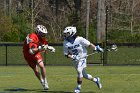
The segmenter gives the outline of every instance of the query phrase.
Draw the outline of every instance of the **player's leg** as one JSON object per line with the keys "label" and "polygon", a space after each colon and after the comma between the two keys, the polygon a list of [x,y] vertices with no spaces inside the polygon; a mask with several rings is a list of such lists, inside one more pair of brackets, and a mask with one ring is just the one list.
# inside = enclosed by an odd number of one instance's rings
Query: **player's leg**
{"label": "player's leg", "polygon": [[48,88],[48,83],[46,77],[46,69],[44,65],[43,61],[39,61],[41,62],[38,62],[41,72],[41,75],[43,79],[42,82],[43,80],[44,89],[47,90],[48,90],[49,86]]}
{"label": "player's leg", "polygon": [[37,65],[36,59],[35,61],[34,59],[35,58],[29,57],[33,59],[31,60],[28,60],[28,63],[29,65],[33,70],[36,76],[39,80],[44,87],[44,81],[41,76],[41,74]]}
{"label": "player's leg", "polygon": [[37,78],[41,81],[40,73],[37,66],[33,67],[35,68],[32,68]]}
{"label": "player's leg", "polygon": [[77,70],[77,76],[78,74],[77,79],[77,86],[75,90],[73,91],[76,93],[80,93],[82,81],[83,76],[82,73],[82,69],[83,68],[79,67],[75,70]]}
{"label": "player's leg", "polygon": [[42,61],[38,62],[38,63],[40,67],[41,73],[43,80],[44,84],[42,85],[44,85],[44,89],[47,90],[48,90],[49,86],[48,88],[48,83],[46,77],[46,71],[43,61]]}
{"label": "player's leg", "polygon": [[85,67],[82,72],[83,73],[83,77],[86,79],[93,81],[97,84],[98,88],[101,89],[102,88],[102,84],[100,82],[100,78],[98,77],[94,77],[91,75],[86,73]]}
{"label": "player's leg", "polygon": [[25,51],[26,52],[22,52],[24,53],[24,57],[28,64],[33,70],[35,75],[39,80],[43,86],[44,88],[44,80],[42,78],[37,65],[37,58],[36,60],[35,56],[31,55],[27,52]]}
{"label": "player's leg", "polygon": [[[80,91],[82,82],[83,74],[82,72],[85,67],[87,66],[86,63],[86,58],[83,58],[83,59],[79,61],[77,65],[75,65],[75,69],[77,70],[77,76],[78,74],[77,80],[77,84],[78,84],[76,89]],[[77,91],[77,93],[78,93],[78,92]]]}
{"label": "player's leg", "polygon": [[40,53],[39,53],[35,55],[35,58],[40,68],[41,74],[41,78],[42,76],[41,82],[44,82],[42,84],[45,90],[48,90],[49,86],[48,88],[48,83],[46,77],[46,69],[43,62],[42,57]]}
{"label": "player's leg", "polygon": [[44,84],[44,80],[42,78],[37,65],[33,68],[32,68],[37,78],[38,78],[42,85]]}

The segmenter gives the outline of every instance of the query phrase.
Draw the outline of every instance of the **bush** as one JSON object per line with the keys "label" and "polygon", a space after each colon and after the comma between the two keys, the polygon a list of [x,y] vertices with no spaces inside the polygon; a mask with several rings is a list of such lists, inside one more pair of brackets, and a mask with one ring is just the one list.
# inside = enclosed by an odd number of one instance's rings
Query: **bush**
{"label": "bush", "polygon": [[108,32],[108,40],[111,40],[112,42],[121,43],[140,43],[140,34],[131,34],[131,32],[130,31],[126,31],[122,30],[124,31],[120,30],[112,30]]}

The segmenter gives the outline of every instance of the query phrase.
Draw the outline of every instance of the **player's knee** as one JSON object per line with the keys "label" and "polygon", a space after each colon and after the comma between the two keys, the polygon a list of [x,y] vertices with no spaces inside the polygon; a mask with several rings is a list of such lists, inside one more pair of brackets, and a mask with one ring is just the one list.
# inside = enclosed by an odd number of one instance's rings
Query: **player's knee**
{"label": "player's knee", "polygon": [[92,75],[88,74],[84,74],[83,77],[89,80],[91,80],[93,78]]}
{"label": "player's knee", "polygon": [[83,77],[87,79],[88,79],[88,75],[87,74],[83,74]]}
{"label": "player's knee", "polygon": [[88,75],[84,69],[82,72],[83,73],[83,77],[90,80],[92,79],[92,75],[89,74]]}
{"label": "player's knee", "polygon": [[82,69],[79,68],[78,70],[77,68],[78,78],[82,78],[83,76]]}
{"label": "player's knee", "polygon": [[82,78],[83,76],[82,72],[78,71],[80,72],[76,72],[78,73],[78,78]]}
{"label": "player's knee", "polygon": [[42,60],[41,59],[38,63],[40,68],[44,68],[44,64]]}

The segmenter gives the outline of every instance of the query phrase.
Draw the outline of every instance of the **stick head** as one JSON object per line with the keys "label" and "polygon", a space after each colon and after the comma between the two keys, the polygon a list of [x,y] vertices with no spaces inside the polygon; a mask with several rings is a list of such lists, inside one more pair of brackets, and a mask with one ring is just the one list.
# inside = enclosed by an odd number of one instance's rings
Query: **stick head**
{"label": "stick head", "polygon": [[117,45],[115,44],[114,43],[111,47],[112,52],[113,51],[117,51]]}

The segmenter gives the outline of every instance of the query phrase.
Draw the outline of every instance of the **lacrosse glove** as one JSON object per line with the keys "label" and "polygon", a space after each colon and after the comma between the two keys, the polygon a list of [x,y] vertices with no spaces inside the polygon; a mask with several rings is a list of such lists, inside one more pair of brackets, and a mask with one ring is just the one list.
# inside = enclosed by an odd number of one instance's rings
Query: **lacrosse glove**
{"label": "lacrosse glove", "polygon": [[51,46],[48,46],[47,49],[52,52],[55,52],[55,48]]}
{"label": "lacrosse glove", "polygon": [[46,50],[47,50],[47,49],[52,52],[55,52],[55,48],[51,46],[46,45],[42,45],[37,48],[41,51]]}
{"label": "lacrosse glove", "polygon": [[48,45],[42,45],[37,48],[41,51],[46,50],[47,50]]}
{"label": "lacrosse glove", "polygon": [[98,44],[95,48],[96,51],[100,52],[104,52],[103,48],[101,48]]}
{"label": "lacrosse glove", "polygon": [[79,61],[81,57],[78,55],[72,55],[72,59],[75,61]]}

